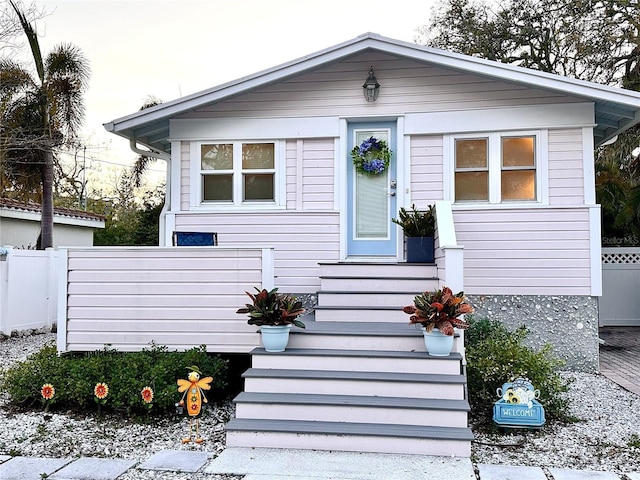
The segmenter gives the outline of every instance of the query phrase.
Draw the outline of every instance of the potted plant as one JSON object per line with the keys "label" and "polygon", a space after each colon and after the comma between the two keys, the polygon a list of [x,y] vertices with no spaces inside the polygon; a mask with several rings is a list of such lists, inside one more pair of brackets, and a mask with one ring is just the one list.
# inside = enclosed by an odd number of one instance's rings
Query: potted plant
{"label": "potted plant", "polygon": [[413,203],[410,212],[403,207],[399,211],[398,217],[391,220],[402,227],[406,240],[406,258],[408,263],[434,263],[435,210],[433,205],[429,205],[426,211],[419,211]]}
{"label": "potted plant", "polygon": [[403,311],[411,316],[410,323],[415,324],[420,324],[424,333],[425,345],[429,354],[436,356],[448,356],[453,346],[454,328],[467,329],[469,324],[459,317],[465,314],[473,312],[473,308],[467,303],[463,292],[453,294],[450,288],[445,286],[440,290],[428,291],[416,296],[413,305],[404,306]]}
{"label": "potted plant", "polygon": [[297,318],[305,312],[301,302],[291,295],[278,293],[277,288],[270,290],[255,288],[257,294],[246,292],[253,302],[237,310],[237,314],[249,314],[248,324],[259,326],[263,345],[267,352],[280,352],[284,351],[288,342],[289,332],[293,325],[305,329],[304,323]]}

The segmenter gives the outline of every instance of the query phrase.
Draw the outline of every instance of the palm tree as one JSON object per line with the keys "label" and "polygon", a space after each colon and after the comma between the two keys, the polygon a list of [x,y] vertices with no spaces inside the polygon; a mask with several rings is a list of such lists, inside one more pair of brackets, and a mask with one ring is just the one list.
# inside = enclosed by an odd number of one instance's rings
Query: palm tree
{"label": "palm tree", "polygon": [[53,246],[53,185],[54,155],[57,148],[75,138],[84,118],[83,94],[88,85],[89,69],[87,61],[79,48],[71,44],[59,44],[43,59],[34,25],[30,24],[24,13],[13,0],[8,1],[17,15],[30,46],[37,76],[12,59],[0,59],[0,160],[3,164],[4,174],[16,188],[32,185],[35,177],[40,182],[42,214],[39,248],[44,249]]}

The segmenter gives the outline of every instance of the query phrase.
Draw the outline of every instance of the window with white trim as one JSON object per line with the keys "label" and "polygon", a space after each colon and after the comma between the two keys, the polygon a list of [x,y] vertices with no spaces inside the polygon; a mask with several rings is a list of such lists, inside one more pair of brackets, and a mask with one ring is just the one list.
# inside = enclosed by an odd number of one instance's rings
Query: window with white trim
{"label": "window with white trim", "polygon": [[275,142],[222,142],[220,143],[204,143],[200,145],[201,202],[236,205],[249,204],[274,204],[276,200],[276,178],[277,150]]}
{"label": "window with white trim", "polygon": [[454,201],[458,203],[469,202],[504,203],[538,201],[538,171],[537,134],[501,134],[469,136],[458,136],[453,139],[454,173]]}

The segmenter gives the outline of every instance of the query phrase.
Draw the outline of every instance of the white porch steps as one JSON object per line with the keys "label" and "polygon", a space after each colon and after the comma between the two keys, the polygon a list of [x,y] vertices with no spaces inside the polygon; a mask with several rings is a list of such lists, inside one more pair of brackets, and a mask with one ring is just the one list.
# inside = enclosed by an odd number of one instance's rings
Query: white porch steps
{"label": "white porch steps", "polygon": [[[447,357],[433,357],[426,352],[421,331],[408,323],[408,316],[400,311],[400,316],[394,315],[402,305],[411,303],[413,295],[437,285],[430,276],[435,272],[434,267],[393,265],[369,265],[342,264],[322,266],[320,299],[323,293],[331,292],[333,306],[316,311],[316,320],[306,318],[306,330],[292,329],[288,349],[281,353],[266,353],[263,348],[252,351],[252,368],[244,373],[245,391],[236,397],[236,417],[226,425],[228,446],[356,451],[405,454],[470,456],[470,444],[473,436],[467,425],[466,379],[463,373],[461,353],[455,352]],[[372,296],[385,296],[392,292],[400,304],[383,308],[371,305]],[[359,310],[380,315],[375,320],[365,315],[361,321],[352,317]],[[420,280],[416,285],[401,280],[414,276]],[[327,283],[337,290],[325,290]],[[364,274],[358,277],[353,268]],[[353,305],[363,299],[365,304]],[[385,277],[388,283],[379,283]],[[345,303],[334,300],[344,298]]]}
{"label": "white porch steps", "polygon": [[320,264],[321,287],[318,293],[318,303],[315,313],[317,322],[329,321],[382,322],[407,322],[407,316],[400,310],[404,306],[410,304],[416,294],[436,288],[438,284],[436,265],[427,264],[385,263],[376,264],[348,262],[344,263]]}

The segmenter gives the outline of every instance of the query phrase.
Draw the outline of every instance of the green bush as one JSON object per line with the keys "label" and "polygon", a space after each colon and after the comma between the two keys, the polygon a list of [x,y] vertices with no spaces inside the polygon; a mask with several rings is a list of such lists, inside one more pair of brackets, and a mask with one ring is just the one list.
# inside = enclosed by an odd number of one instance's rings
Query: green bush
{"label": "green bush", "polygon": [[[85,354],[58,356],[55,345],[51,344],[5,371],[0,379],[0,389],[7,392],[12,402],[29,407],[44,402],[39,389],[45,384],[51,384],[55,389],[55,396],[49,401],[52,408],[85,409],[98,409],[94,389],[95,385],[100,382],[107,384],[109,389],[104,408],[135,415],[145,412],[160,413],[173,410],[181,395],[177,391],[176,379],[188,377],[188,366],[197,365],[205,376],[212,376],[211,389],[206,394],[208,401],[219,400],[227,384],[227,361],[207,353],[204,345],[184,352],[169,352],[166,347],[158,346],[139,352],[117,352],[109,349]],[[145,404],[141,397],[141,390],[148,385],[153,389],[154,397],[151,404]]]}
{"label": "green bush", "polygon": [[569,381],[558,373],[564,362],[554,357],[551,345],[545,345],[540,351],[535,351],[523,344],[528,332],[526,327],[522,326],[511,332],[500,322],[495,320],[471,318],[470,326],[465,335],[465,343],[467,363],[467,375],[469,398],[473,415],[479,423],[488,423],[492,415],[493,404],[498,400],[496,390],[504,383],[519,377],[528,378],[536,389],[540,390],[540,402],[544,408],[547,419],[565,421],[569,419],[567,412],[568,398],[564,393],[568,391]]}

